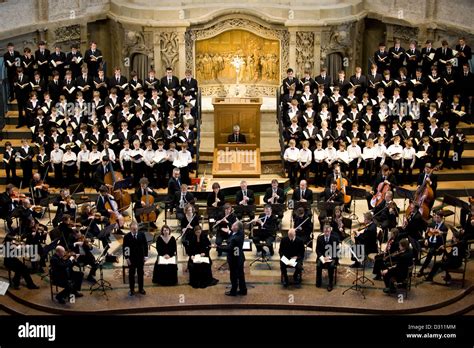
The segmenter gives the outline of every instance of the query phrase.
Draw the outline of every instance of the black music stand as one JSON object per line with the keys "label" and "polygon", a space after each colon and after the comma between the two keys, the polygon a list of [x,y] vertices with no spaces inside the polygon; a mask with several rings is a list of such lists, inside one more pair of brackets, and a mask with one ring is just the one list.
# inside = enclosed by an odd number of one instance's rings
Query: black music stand
{"label": "black music stand", "polygon": [[116,181],[113,187],[114,190],[121,190],[129,188],[131,185],[131,178],[125,178],[125,179],[118,181]]}
{"label": "black music stand", "polygon": [[266,241],[260,241],[260,246],[262,247],[261,255],[256,258],[250,263],[249,267],[251,267],[254,263],[258,262],[265,263],[268,267],[269,270],[271,270],[271,266],[269,263],[269,258],[268,260],[265,250],[262,248],[266,247],[268,248],[269,247]]}
{"label": "black music stand", "polygon": [[359,276],[359,270],[361,267],[356,267],[356,272],[355,279],[350,287],[343,291],[342,295],[344,295],[347,291],[352,290],[358,292],[362,295],[364,299],[366,299],[365,295],[363,292],[363,288],[360,284],[366,284],[364,283],[369,282],[373,285],[375,284],[369,279],[365,276],[366,257],[363,258],[365,259],[361,262],[351,247],[349,250],[357,262],[358,262],[362,265],[362,274],[363,275]]}
{"label": "black music stand", "polygon": [[411,191],[403,188],[399,186],[395,187],[395,192],[397,196],[404,199],[404,202],[403,211],[407,210],[406,209],[406,200],[412,201],[414,198],[414,193]]}
{"label": "black music stand", "polygon": [[469,211],[470,207],[468,203],[458,198],[448,194],[444,194],[443,197],[443,204],[454,206],[454,224],[455,226],[457,208],[465,209],[465,210]]}
{"label": "black music stand", "polygon": [[275,203],[277,204],[271,204],[272,212],[275,215],[277,215],[279,220],[280,220],[283,218],[285,207],[285,205],[280,203]]}
{"label": "black music stand", "polygon": [[95,291],[101,291],[102,293],[106,298],[108,301],[108,297],[106,293],[106,290],[113,290],[112,286],[111,288],[111,283],[105,280],[104,281],[103,272],[103,263],[105,262],[105,258],[107,254],[107,252],[110,247],[108,245],[98,257],[96,260],[96,263],[99,267],[99,271],[100,277],[90,288],[90,294],[91,294]]}
{"label": "black music stand", "polygon": [[351,220],[355,220],[358,221],[358,218],[356,214],[356,205],[357,199],[354,198],[365,198],[368,192],[364,189],[359,188],[351,186],[347,186],[349,187],[346,187],[346,194],[352,197],[352,200],[354,203],[353,211],[349,217]]}

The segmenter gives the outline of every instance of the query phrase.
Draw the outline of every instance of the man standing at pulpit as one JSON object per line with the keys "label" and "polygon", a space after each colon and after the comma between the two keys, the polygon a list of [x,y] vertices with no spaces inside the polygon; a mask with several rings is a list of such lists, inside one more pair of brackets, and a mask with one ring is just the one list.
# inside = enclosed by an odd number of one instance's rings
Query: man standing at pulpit
{"label": "man standing at pulpit", "polygon": [[238,125],[234,125],[233,129],[233,133],[228,136],[228,143],[239,143],[246,144],[246,139],[245,135],[241,134],[240,131],[240,126]]}

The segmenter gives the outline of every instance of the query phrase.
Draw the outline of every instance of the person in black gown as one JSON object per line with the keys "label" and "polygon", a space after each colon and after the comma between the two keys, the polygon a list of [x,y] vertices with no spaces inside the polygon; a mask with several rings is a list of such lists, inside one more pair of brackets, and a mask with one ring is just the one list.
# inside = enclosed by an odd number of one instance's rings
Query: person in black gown
{"label": "person in black gown", "polygon": [[156,248],[158,256],[154,266],[152,282],[155,284],[166,286],[171,286],[176,285],[178,281],[177,274],[178,269],[176,264],[159,264],[159,258],[160,256],[168,259],[176,256],[177,249],[176,240],[173,236],[170,235],[171,231],[169,226],[165,225],[161,229],[161,235],[157,239],[156,244]]}
{"label": "person in black gown", "polygon": [[[189,257],[188,264],[189,276],[190,274],[189,284],[194,288],[205,288],[209,286],[215,285],[219,282],[214,277],[213,279],[211,265],[212,267],[212,262],[209,256],[209,253],[211,245],[210,241],[199,225],[194,228],[194,235],[189,239],[188,253]],[[195,262],[196,255],[209,258],[209,263],[204,262],[200,263]]]}

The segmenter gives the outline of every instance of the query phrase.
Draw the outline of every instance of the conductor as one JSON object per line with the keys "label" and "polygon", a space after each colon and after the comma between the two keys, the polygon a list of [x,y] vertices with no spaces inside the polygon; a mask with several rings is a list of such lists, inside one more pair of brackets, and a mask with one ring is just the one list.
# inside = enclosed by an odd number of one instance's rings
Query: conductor
{"label": "conductor", "polygon": [[227,241],[227,245],[218,246],[219,249],[227,253],[227,261],[229,266],[231,283],[232,285],[230,291],[224,293],[228,296],[247,295],[247,289],[245,279],[244,268],[245,256],[243,250],[244,236],[243,223],[237,220],[232,226]]}
{"label": "conductor", "polygon": [[233,133],[228,136],[228,143],[237,143],[246,144],[246,139],[245,135],[241,134],[240,131],[240,126],[238,125],[234,125],[233,129]]}

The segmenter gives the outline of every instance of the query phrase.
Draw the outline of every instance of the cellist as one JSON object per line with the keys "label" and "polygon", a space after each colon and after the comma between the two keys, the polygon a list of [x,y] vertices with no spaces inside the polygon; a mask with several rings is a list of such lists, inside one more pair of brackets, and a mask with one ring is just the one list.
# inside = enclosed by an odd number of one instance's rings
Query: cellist
{"label": "cellist", "polygon": [[[153,200],[157,200],[158,196],[156,192],[149,187],[149,181],[146,177],[142,177],[139,181],[140,186],[135,189],[134,200],[135,204],[134,205],[134,209],[135,217],[138,223],[141,223],[141,218],[139,210],[140,210],[147,206],[147,195],[148,197],[148,202],[151,202]],[[150,224],[150,227],[157,228],[153,220]],[[158,216],[158,209],[156,209],[156,216]],[[138,210],[138,215],[137,213]]]}
{"label": "cellist", "polygon": [[392,173],[388,165],[383,165],[380,172],[376,175],[372,189],[367,195],[367,201],[369,210],[373,208],[371,201],[374,196],[380,193],[380,196],[378,200],[380,203],[384,198],[384,194],[381,192],[386,192],[390,190],[397,185],[395,176]]}
{"label": "cellist", "polygon": [[430,210],[434,203],[434,198],[436,198],[437,180],[437,175],[433,173],[433,169],[431,163],[426,163],[425,165],[424,172],[419,174],[417,182],[417,190],[426,182],[430,184],[430,186],[433,191],[433,199],[430,204]]}

